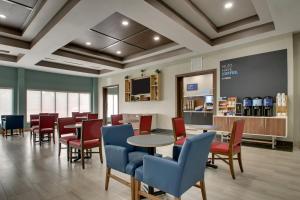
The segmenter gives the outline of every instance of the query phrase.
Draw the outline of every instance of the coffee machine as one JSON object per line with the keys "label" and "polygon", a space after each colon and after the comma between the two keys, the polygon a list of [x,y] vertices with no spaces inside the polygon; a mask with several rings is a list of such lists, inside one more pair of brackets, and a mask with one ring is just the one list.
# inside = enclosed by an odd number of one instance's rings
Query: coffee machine
{"label": "coffee machine", "polygon": [[246,116],[251,116],[252,114],[252,98],[248,97],[244,97],[246,98],[243,98],[243,115]]}
{"label": "coffee machine", "polygon": [[253,105],[252,103],[253,107],[253,115],[256,116],[263,116],[263,101],[261,97],[257,97],[253,98]]}
{"label": "coffee machine", "polygon": [[264,97],[263,102],[263,110],[264,116],[271,117],[269,116],[273,116],[273,97],[269,96],[265,96],[267,97]]}

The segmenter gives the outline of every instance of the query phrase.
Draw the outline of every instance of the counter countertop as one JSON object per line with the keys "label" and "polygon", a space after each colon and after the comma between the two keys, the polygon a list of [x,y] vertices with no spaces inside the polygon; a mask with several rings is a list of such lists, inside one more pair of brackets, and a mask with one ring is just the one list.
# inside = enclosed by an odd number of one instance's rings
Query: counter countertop
{"label": "counter countertop", "polygon": [[230,117],[245,118],[272,118],[281,119],[285,119],[288,117],[286,116],[273,116],[269,117],[263,116],[230,116],[218,115],[214,115],[214,117]]}

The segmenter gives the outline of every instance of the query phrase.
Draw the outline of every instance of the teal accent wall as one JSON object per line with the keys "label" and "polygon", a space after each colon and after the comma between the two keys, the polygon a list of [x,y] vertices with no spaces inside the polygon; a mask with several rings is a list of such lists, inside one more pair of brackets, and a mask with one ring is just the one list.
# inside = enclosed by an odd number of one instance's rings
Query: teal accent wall
{"label": "teal accent wall", "polygon": [[98,112],[98,78],[85,77],[69,75],[53,73],[43,72],[21,68],[14,68],[10,67],[0,66],[0,87],[9,88],[14,88],[14,114],[22,114],[26,115],[26,90],[29,89],[59,91],[84,92],[89,92],[91,95],[91,112]]}

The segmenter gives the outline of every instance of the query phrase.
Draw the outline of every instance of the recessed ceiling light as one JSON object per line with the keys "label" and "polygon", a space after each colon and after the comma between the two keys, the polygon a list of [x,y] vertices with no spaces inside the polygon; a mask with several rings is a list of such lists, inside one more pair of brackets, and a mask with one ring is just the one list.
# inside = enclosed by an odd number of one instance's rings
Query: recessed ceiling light
{"label": "recessed ceiling light", "polygon": [[159,41],[160,39],[160,37],[159,36],[155,36],[152,38],[156,41]]}
{"label": "recessed ceiling light", "polygon": [[224,4],[224,8],[227,9],[229,9],[233,7],[233,3],[232,2],[228,2]]}
{"label": "recessed ceiling light", "polygon": [[123,53],[119,50],[115,52],[119,55]]}
{"label": "recessed ceiling light", "polygon": [[84,43],[88,46],[89,46],[93,43],[89,42]]}
{"label": "recessed ceiling light", "polygon": [[6,16],[2,14],[0,14],[0,18],[2,19],[6,19]]}
{"label": "recessed ceiling light", "polygon": [[129,21],[125,20],[123,20],[122,23],[123,26],[128,26],[129,25]]}

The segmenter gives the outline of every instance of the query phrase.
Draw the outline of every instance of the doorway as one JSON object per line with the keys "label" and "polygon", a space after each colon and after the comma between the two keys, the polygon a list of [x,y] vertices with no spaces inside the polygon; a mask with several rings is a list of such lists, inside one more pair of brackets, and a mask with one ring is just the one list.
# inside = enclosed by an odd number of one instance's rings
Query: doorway
{"label": "doorway", "polygon": [[119,113],[119,85],[115,85],[111,86],[103,87],[103,120],[105,124],[111,123],[111,115],[114,115]]}
{"label": "doorway", "polygon": [[208,70],[178,75],[176,77],[176,113],[178,117],[183,117],[186,124],[205,125],[209,125],[213,124],[213,116],[216,112],[216,69],[212,70]]}

